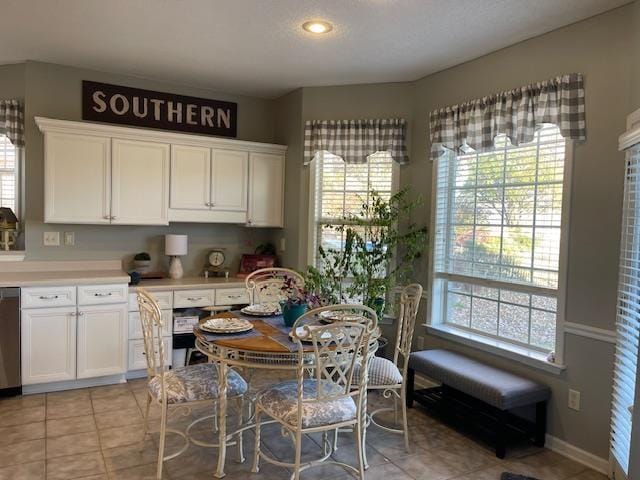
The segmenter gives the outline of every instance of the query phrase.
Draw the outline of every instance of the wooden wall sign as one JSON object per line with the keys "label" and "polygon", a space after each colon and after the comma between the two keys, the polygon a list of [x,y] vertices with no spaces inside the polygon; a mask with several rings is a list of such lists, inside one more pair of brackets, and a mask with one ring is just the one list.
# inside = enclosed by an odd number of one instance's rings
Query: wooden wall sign
{"label": "wooden wall sign", "polygon": [[237,103],[193,97],[87,81],[83,81],[82,90],[83,120],[103,122],[218,136],[237,137]]}

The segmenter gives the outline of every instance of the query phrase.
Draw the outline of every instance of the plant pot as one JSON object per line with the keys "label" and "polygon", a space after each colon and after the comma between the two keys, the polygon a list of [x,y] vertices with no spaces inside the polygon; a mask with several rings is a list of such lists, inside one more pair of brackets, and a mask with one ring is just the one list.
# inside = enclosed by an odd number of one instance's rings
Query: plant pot
{"label": "plant pot", "polygon": [[141,274],[146,273],[148,272],[150,268],[151,262],[150,260],[134,260],[134,265],[135,271]]}
{"label": "plant pot", "polygon": [[301,316],[307,311],[308,307],[306,304],[289,304],[285,302],[281,302],[282,314],[285,326],[289,328],[293,326],[297,319]]}
{"label": "plant pot", "polygon": [[373,304],[372,307],[376,313],[379,322],[382,318],[384,313],[385,303],[385,298],[383,297],[378,297],[373,300]]}

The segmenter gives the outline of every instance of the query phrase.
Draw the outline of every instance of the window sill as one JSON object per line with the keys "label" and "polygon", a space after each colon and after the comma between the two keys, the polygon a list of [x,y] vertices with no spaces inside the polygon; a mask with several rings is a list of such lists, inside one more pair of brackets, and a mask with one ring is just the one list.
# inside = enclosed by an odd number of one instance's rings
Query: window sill
{"label": "window sill", "polygon": [[21,250],[11,250],[9,251],[0,251],[0,262],[9,261],[7,262],[14,261],[24,261],[26,252]]}
{"label": "window sill", "polygon": [[547,361],[545,355],[537,351],[518,346],[499,340],[486,337],[470,332],[460,330],[453,327],[442,325],[425,325],[429,334],[460,343],[470,347],[510,359],[524,364],[528,366],[554,374],[559,375],[566,369],[566,365],[554,364]]}

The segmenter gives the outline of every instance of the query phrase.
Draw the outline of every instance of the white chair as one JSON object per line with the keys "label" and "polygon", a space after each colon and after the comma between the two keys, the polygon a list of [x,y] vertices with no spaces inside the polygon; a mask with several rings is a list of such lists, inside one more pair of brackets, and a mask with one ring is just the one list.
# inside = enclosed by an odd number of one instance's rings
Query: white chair
{"label": "white chair", "polygon": [[291,279],[294,284],[303,287],[305,282],[301,274],[289,269],[272,267],[274,268],[266,268],[257,270],[248,275],[245,280],[245,284],[252,304],[277,302],[286,298],[286,292],[283,292],[282,288],[286,280]]}
{"label": "white chair", "polygon": [[[256,435],[253,468],[254,473],[258,472],[260,458],[277,465],[293,469],[292,480],[298,480],[301,471],[324,462],[340,465],[358,474],[360,480],[364,479],[364,459],[362,449],[362,431],[365,423],[366,405],[366,375],[361,376],[357,385],[353,381],[353,372],[358,362],[366,366],[370,355],[370,339],[377,326],[376,313],[368,307],[357,305],[336,305],[311,310],[297,320],[292,335],[298,345],[297,379],[271,386],[258,393],[255,406]],[[260,449],[261,417],[263,413],[277,422],[293,441],[295,452],[294,463],[287,463],[274,459]],[[329,459],[333,451],[331,443],[328,439],[328,433],[342,427],[350,427],[355,431],[358,467]],[[323,457],[301,464],[302,436],[307,433],[323,432]],[[317,319],[316,315],[325,310],[340,310],[353,312],[353,316],[346,321],[339,321],[313,329],[303,327]],[[313,350],[303,351],[305,343],[313,346]],[[301,325],[302,331],[296,330]]]}
{"label": "white chair", "polygon": [[[167,428],[168,417],[178,411],[179,406],[184,408],[183,413],[190,413],[189,407],[199,404],[216,402],[219,394],[216,364],[210,363],[181,367],[170,370],[165,367],[165,355],[161,314],[159,306],[150,294],[140,287],[137,292],[148,377],[148,395],[144,414],[143,443],[148,432],[149,409],[153,402],[161,407],[161,417],[159,447],[157,466],[157,480],[162,478],[163,461],[174,458],[186,451],[190,442],[204,446],[217,446],[190,438],[189,432],[194,425],[206,419],[215,418],[215,414],[200,418],[191,423],[184,432]],[[241,398],[247,390],[247,383],[236,371],[230,371],[228,378],[228,396]],[[184,438],[185,444],[176,452],[165,457],[164,453],[166,432],[174,433]],[[238,445],[239,458],[243,460],[242,444],[240,431],[235,442],[230,443]],[[242,406],[240,406],[238,414],[242,422]],[[168,407],[173,407],[170,413]]]}
{"label": "white chair", "polygon": [[[400,309],[397,321],[397,330],[392,361],[376,355],[370,359],[368,370],[368,390],[382,390],[384,398],[393,398],[394,403],[393,408],[387,407],[379,408],[369,414],[369,418],[373,424],[385,430],[395,433],[404,434],[405,448],[409,453],[409,440],[406,399],[406,382],[409,358],[411,349],[416,317],[423,290],[422,286],[418,284],[411,284],[403,288],[400,298]],[[391,428],[376,421],[376,415],[385,412],[393,411],[397,424],[398,402],[400,400],[402,417],[402,428]],[[358,364],[354,375],[356,380],[360,377],[361,369]]]}

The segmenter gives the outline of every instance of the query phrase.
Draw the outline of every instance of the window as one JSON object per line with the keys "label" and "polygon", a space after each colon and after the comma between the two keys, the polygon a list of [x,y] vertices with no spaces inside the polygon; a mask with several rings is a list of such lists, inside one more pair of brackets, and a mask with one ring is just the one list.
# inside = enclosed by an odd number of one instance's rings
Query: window
{"label": "window", "polygon": [[334,227],[345,223],[343,218],[360,213],[362,204],[369,201],[371,189],[375,190],[384,198],[389,198],[396,189],[395,184],[397,167],[390,154],[386,152],[380,152],[370,155],[366,163],[356,164],[347,164],[339,157],[328,152],[323,152],[315,158],[315,177],[313,227],[311,259],[316,263],[315,255],[319,246],[340,250],[343,245],[343,232],[337,231]]}
{"label": "window", "polygon": [[[611,445],[613,455],[624,472],[628,474],[632,424],[632,414],[629,408],[634,405],[638,349],[638,332],[640,328],[640,161],[640,147],[636,146],[627,152],[627,165],[623,204],[622,233],[618,295],[617,332],[612,410]],[[640,400],[635,400],[636,406]]]}
{"label": "window", "polygon": [[5,135],[0,135],[0,207],[6,207],[11,208],[17,215],[18,213],[18,156],[18,150],[9,140]]}
{"label": "window", "polygon": [[542,353],[555,350],[561,242],[565,153],[565,141],[556,126],[549,125],[539,129],[531,143],[513,146],[504,135],[496,138],[496,149],[490,152],[455,155],[451,153],[437,160],[436,169],[434,249],[433,296],[432,324],[443,324],[456,330],[475,333]]}

